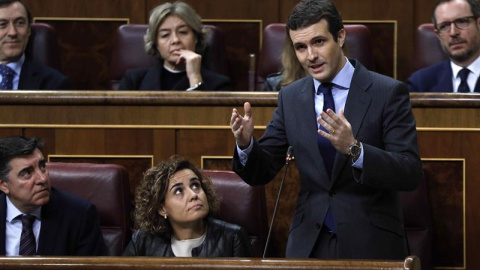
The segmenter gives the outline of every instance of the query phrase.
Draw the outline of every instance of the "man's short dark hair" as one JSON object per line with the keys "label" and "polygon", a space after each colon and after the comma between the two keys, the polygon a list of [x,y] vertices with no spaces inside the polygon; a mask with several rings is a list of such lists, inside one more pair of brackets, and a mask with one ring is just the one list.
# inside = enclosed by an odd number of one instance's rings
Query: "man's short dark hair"
{"label": "man's short dark hair", "polygon": [[33,153],[36,149],[43,150],[43,140],[39,138],[28,138],[21,136],[13,136],[0,139],[0,179],[4,181],[8,181],[7,176],[11,169],[9,163],[12,159],[17,157],[29,155]]}
{"label": "man's short dark hair", "polygon": [[289,35],[289,30],[295,30],[307,27],[317,23],[323,19],[327,20],[329,31],[333,37],[335,42],[337,42],[338,36],[339,31],[344,28],[342,18],[335,6],[331,1],[327,0],[301,0],[293,9],[290,14],[286,25],[287,35]]}
{"label": "man's short dark hair", "polygon": [[8,6],[13,3],[18,2],[23,5],[26,11],[27,15],[28,24],[30,25],[32,22],[32,16],[30,11],[26,4],[21,0],[0,0],[0,8],[2,8],[6,6]]}
{"label": "man's short dark hair", "polygon": [[[475,18],[479,18],[480,16],[480,9],[479,5],[478,0],[465,0],[469,5],[472,13]],[[444,3],[450,2],[454,0],[437,0],[434,5],[432,17],[432,21],[435,27],[436,27],[437,23],[435,15],[436,10],[438,6]]]}

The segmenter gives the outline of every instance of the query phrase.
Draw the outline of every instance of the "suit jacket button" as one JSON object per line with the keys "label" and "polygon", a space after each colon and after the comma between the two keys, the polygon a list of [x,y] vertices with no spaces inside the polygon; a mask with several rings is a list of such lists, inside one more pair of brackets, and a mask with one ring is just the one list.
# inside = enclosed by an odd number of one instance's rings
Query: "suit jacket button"
{"label": "suit jacket button", "polygon": [[331,189],[331,190],[328,191],[329,196],[334,197],[336,195],[335,191]]}

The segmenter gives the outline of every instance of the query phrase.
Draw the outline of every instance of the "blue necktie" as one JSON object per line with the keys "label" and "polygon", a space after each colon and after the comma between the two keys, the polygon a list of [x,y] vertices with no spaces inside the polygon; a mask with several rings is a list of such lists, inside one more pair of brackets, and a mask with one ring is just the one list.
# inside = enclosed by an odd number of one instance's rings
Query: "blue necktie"
{"label": "blue necktie", "polygon": [[[336,153],[337,151],[330,142],[325,138],[318,134],[317,133],[317,138],[318,146],[324,162],[329,178],[331,179],[331,176]],[[323,93],[324,101],[323,109],[324,113],[328,109],[335,111],[335,107],[334,100],[332,94],[332,83],[323,83],[318,87],[317,94]],[[333,213],[329,206],[324,222],[323,222],[333,233],[337,233],[336,232]],[[319,126],[321,130],[328,132],[323,126]]]}
{"label": "blue necktie", "polygon": [[0,84],[0,89],[3,90],[11,90],[13,87],[13,78],[15,73],[12,69],[5,65],[1,64],[0,65],[0,75],[2,75],[2,80]]}
{"label": "blue necktie", "polygon": [[35,255],[36,253],[36,242],[35,237],[33,231],[33,223],[35,220],[35,216],[31,215],[22,215],[21,217],[22,225],[22,229],[20,241],[19,255]]}
{"label": "blue necktie", "polygon": [[463,93],[469,93],[470,91],[467,81],[468,76],[470,72],[470,70],[466,68],[463,68],[463,69],[459,71],[458,76],[460,77],[461,81],[460,86],[459,84],[458,91],[456,92]]}

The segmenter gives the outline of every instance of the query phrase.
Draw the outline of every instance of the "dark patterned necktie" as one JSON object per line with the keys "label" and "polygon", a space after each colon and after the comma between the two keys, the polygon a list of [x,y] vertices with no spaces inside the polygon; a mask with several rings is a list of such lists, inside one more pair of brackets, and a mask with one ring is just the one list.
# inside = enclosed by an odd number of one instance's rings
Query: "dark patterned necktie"
{"label": "dark patterned necktie", "polygon": [[31,215],[23,215],[21,216],[22,224],[22,229],[20,241],[19,255],[35,255],[36,253],[36,242],[35,237],[33,231],[33,224],[35,220],[35,216]]}
{"label": "dark patterned necktie", "polygon": [[467,81],[468,76],[470,72],[470,70],[466,68],[463,68],[458,74],[461,80],[461,82],[458,88],[458,91],[456,92],[463,93],[469,93],[470,91]]}
{"label": "dark patterned necktie", "polygon": [[[334,163],[335,157],[337,151],[329,141],[321,135],[317,134],[317,138],[318,146],[324,162],[329,177],[331,178],[332,171]],[[322,83],[317,90],[317,95],[323,94],[324,99],[323,110],[325,113],[327,109],[332,109],[330,110],[336,111],[333,97],[332,92],[332,83]],[[333,213],[330,206],[325,217],[324,223],[332,232],[336,233]],[[329,132],[322,126],[320,126],[320,129],[326,132]]]}
{"label": "dark patterned necktie", "polygon": [[1,64],[0,65],[0,75],[2,75],[2,80],[0,84],[0,89],[3,90],[11,90],[13,87],[13,78],[15,73],[12,69],[5,65]]}

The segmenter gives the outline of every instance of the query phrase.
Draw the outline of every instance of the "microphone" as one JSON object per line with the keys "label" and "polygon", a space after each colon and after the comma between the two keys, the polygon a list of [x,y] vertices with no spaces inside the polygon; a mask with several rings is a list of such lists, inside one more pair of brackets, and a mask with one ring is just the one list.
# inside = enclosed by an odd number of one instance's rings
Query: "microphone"
{"label": "microphone", "polygon": [[280,197],[282,192],[283,186],[288,169],[289,165],[292,160],[294,156],[294,148],[291,146],[289,146],[287,151],[286,158],[284,174],[282,178],[281,182],[277,196],[276,202],[275,204],[271,222],[267,237],[267,238],[264,250],[263,257],[261,258],[265,259],[266,258],[266,254],[268,247],[272,230],[279,202]]}

